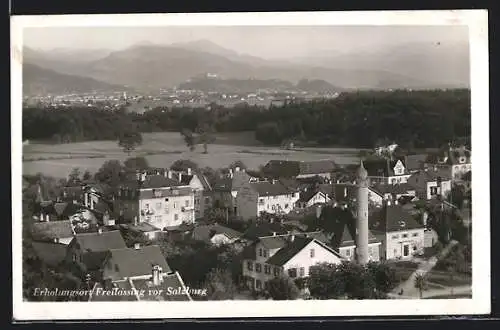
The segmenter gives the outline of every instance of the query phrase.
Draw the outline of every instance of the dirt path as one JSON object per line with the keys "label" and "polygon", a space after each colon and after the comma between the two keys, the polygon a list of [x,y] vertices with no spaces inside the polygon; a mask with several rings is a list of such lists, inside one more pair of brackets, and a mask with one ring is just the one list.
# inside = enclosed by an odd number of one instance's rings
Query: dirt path
{"label": "dirt path", "polygon": [[[450,251],[458,242],[456,241],[452,241],[436,256],[432,257],[428,260],[424,261],[420,263],[418,268],[413,272],[407,280],[401,283],[391,292],[390,296],[398,296],[404,299],[408,299],[408,297],[419,298],[419,292],[417,288],[415,288],[415,279],[418,274],[424,275],[428,272],[433,269],[439,259],[440,259],[447,255]],[[403,295],[397,294],[403,290]]]}

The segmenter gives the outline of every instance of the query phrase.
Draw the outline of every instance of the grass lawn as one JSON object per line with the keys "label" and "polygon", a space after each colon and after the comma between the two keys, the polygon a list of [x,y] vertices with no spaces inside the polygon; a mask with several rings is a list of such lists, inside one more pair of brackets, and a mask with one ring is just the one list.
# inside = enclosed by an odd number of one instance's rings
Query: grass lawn
{"label": "grass lawn", "polygon": [[432,270],[426,275],[428,281],[446,286],[453,286],[472,285],[472,278],[470,275],[461,273],[454,273],[452,277],[450,273],[448,272]]}

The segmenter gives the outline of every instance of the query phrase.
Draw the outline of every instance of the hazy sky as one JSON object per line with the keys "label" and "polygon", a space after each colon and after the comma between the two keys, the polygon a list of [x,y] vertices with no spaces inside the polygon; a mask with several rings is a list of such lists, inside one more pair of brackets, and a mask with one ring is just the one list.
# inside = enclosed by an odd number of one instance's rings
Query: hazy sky
{"label": "hazy sky", "polygon": [[238,52],[266,58],[280,58],[306,56],[324,51],[349,51],[355,49],[370,49],[408,42],[417,42],[443,43],[468,42],[468,30],[466,26],[330,26],[273,26],[199,27],[174,27],[60,27],[28,28],[24,30],[24,44],[29,47],[48,50],[55,48],[89,48],[122,49],[141,42],[147,41],[157,44],[168,44],[206,39],[226,48],[232,49]]}

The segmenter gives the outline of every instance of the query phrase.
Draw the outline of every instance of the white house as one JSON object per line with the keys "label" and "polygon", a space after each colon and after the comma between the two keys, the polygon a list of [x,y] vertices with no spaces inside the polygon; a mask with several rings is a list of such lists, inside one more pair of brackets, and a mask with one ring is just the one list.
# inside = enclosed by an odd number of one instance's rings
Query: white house
{"label": "white house", "polygon": [[418,172],[413,174],[408,180],[408,184],[415,188],[417,197],[428,200],[435,197],[439,195],[446,197],[450,192],[452,183],[447,171],[441,168],[434,167],[432,168],[427,168]]}
{"label": "white house", "polygon": [[173,227],[181,225],[183,223],[194,223],[195,219],[194,196],[193,189],[178,179],[173,179],[171,172],[165,172],[165,175],[149,175],[141,174],[139,179],[128,183],[119,190],[117,198],[123,199],[127,199],[138,206],[131,208],[136,212],[134,224],[142,222],[146,222],[157,228]]}
{"label": "white house", "polygon": [[364,160],[364,166],[368,173],[368,177],[371,184],[398,184],[407,182],[407,180],[410,176],[412,174],[408,172],[402,159],[391,160],[385,159],[374,159],[370,160]]}
{"label": "white house", "polygon": [[[171,173],[170,178],[176,179],[185,186],[189,186],[193,189],[194,197],[194,202],[195,218],[198,219],[204,217],[205,210],[209,209],[212,205],[211,192],[212,188],[209,183],[206,177],[202,174],[191,170],[191,168],[188,168],[187,171],[181,172],[180,171]],[[167,176],[169,175],[167,171]]]}
{"label": "white house", "polygon": [[424,224],[417,221],[417,215],[412,213],[406,208],[396,202],[387,201],[383,207],[369,215],[369,221],[372,233],[381,240],[381,258],[388,259],[411,259],[414,255],[423,253],[425,239],[424,234],[425,228]]}
{"label": "white house", "polygon": [[257,217],[263,213],[278,214],[287,214],[292,210],[299,199],[299,192],[286,186],[275,180],[271,181],[251,182],[245,182],[240,189],[236,198],[237,215],[244,220],[251,219]]}
{"label": "white house", "polygon": [[330,198],[327,193],[317,189],[311,188],[305,188],[299,195],[299,199],[296,204],[296,207],[302,209],[311,207],[317,204],[325,204],[330,202]]}
{"label": "white house", "polygon": [[428,165],[432,167],[436,166],[448,172],[447,175],[449,177],[454,181],[460,181],[464,175],[468,172],[472,170],[472,166],[471,151],[462,146],[463,147],[455,148],[449,147],[448,149],[441,152],[435,155],[431,155],[428,160]]}
{"label": "white house", "polygon": [[261,237],[258,242],[248,247],[244,253],[243,268],[243,275],[247,282],[248,287],[253,290],[258,291],[265,289],[265,283],[273,278],[283,274],[293,279],[298,278],[303,278],[309,276],[310,267],[320,263],[327,263],[338,264],[342,262],[343,258],[334,250],[318,240],[312,237],[306,237],[298,235],[285,235],[281,236]]}

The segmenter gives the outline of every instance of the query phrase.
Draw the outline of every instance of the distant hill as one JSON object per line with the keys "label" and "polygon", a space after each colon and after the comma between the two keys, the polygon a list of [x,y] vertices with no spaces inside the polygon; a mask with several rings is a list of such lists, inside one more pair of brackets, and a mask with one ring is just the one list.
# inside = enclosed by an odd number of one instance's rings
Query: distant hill
{"label": "distant hill", "polygon": [[297,84],[297,89],[308,92],[314,92],[323,93],[339,91],[339,89],[334,86],[326,81],[317,79],[315,80],[301,79]]}
{"label": "distant hill", "polygon": [[131,90],[122,86],[109,84],[90,78],[64,74],[59,73],[52,70],[42,68],[32,64],[26,63],[23,66],[23,94],[27,96],[30,95],[55,94],[87,93],[95,91],[104,92],[122,91]]}
{"label": "distant hill", "polygon": [[[450,52],[444,49],[432,51],[418,45],[407,44],[407,48],[382,50],[376,52],[344,55],[335,54],[296,60],[296,64],[289,61],[271,61],[252,56],[242,54],[226,49],[206,40],[164,46],[145,43],[141,43],[123,50],[111,52],[103,57],[91,60],[76,62],[72,56],[70,61],[61,60],[60,56],[55,59],[46,52],[41,56],[25,53],[25,62],[30,63],[62,73],[88,77],[111,84],[128,85],[140,90],[157,90],[161,88],[169,88],[186,82],[189,78],[205,73],[213,73],[225,79],[248,80],[281,80],[295,83],[304,78],[316,85],[323,81],[340,89],[386,89],[409,88],[420,89],[468,86],[468,63],[467,52],[462,51]],[[459,57],[453,60],[455,54]]]}

